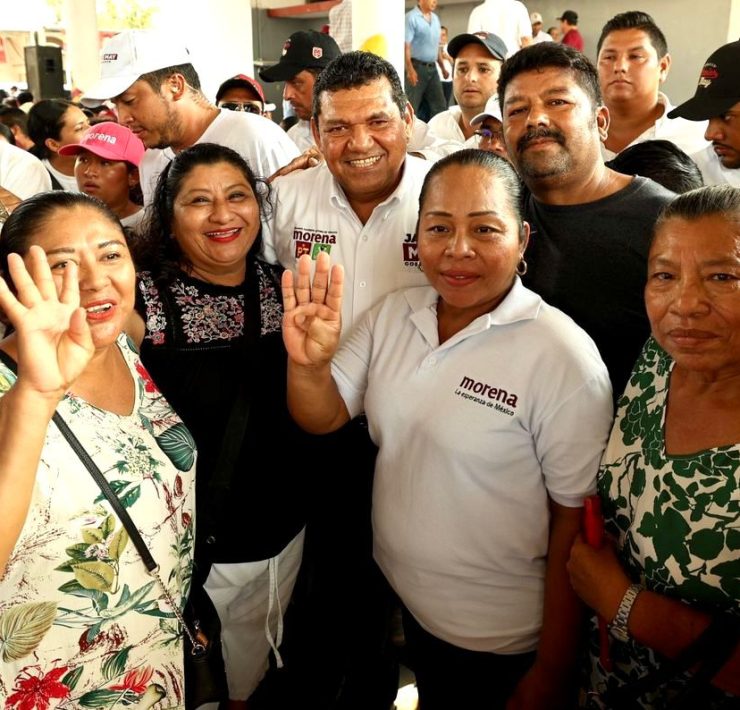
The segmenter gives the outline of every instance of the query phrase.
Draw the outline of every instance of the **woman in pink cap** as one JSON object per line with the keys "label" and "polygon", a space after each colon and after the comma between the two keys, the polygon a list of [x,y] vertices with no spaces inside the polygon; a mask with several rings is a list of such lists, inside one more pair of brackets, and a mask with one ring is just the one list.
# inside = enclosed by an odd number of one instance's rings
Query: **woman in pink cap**
{"label": "woman in pink cap", "polygon": [[103,122],[90,127],[82,137],[79,143],[66,145],[59,150],[60,154],[67,156],[76,155],[74,172],[79,190],[104,202],[119,219],[124,227],[135,232],[143,219],[144,213],[139,186],[138,166],[146,150],[141,140],[126,127],[114,122]]}

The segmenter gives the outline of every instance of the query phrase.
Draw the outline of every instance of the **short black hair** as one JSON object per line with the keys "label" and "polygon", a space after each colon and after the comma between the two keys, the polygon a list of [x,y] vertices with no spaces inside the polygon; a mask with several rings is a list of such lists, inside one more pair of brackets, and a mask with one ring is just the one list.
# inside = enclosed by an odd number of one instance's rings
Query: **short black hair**
{"label": "short black hair", "polygon": [[19,127],[24,134],[28,135],[28,114],[19,108],[7,106],[0,107],[0,122],[11,128],[16,126]]}
{"label": "short black hair", "polygon": [[506,60],[503,64],[498,84],[499,100],[500,105],[503,110],[506,86],[519,74],[553,67],[569,70],[578,84],[590,98],[594,108],[601,106],[603,102],[597,70],[591,61],[582,53],[568,46],[553,42],[545,42],[526,47],[518,51]]}
{"label": "short black hair", "polygon": [[321,73],[314,84],[313,97],[313,118],[318,121],[320,113],[320,101],[322,93],[365,86],[378,79],[385,77],[390,83],[393,102],[398,106],[400,114],[404,116],[407,100],[397,72],[391,63],[373,53],[361,51],[353,51],[341,55],[332,60]]}
{"label": "short black hair", "polygon": [[191,63],[176,65],[160,69],[141,75],[139,79],[149,84],[156,93],[160,93],[162,84],[167,79],[174,74],[181,74],[185,79],[188,86],[199,92],[201,91],[201,85],[199,76]]}
{"label": "short black hair", "polygon": [[649,14],[641,11],[629,11],[613,16],[603,27],[597,45],[597,57],[607,36],[612,32],[629,29],[641,30],[647,34],[660,60],[668,53],[668,47],[666,39],[663,33]]}
{"label": "short black hair", "polygon": [[19,105],[30,102],[34,102],[34,98],[32,92],[27,90],[25,90],[18,93],[16,99]]}
{"label": "short black hair", "polygon": [[651,179],[677,194],[684,193],[704,186],[701,171],[691,157],[672,142],[665,140],[649,140],[631,146],[625,149],[607,163],[607,166],[623,174],[630,175],[640,175]]}

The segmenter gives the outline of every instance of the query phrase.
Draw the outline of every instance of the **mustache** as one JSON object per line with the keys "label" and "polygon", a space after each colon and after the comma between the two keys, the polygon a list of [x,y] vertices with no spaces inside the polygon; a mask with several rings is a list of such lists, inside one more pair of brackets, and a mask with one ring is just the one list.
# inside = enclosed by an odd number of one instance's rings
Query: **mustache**
{"label": "mustache", "polygon": [[551,138],[561,145],[565,145],[565,137],[562,132],[561,132],[556,129],[549,129],[544,127],[540,127],[528,131],[525,135],[521,137],[517,143],[517,151],[520,152],[524,150],[527,146],[535,140],[543,138]]}

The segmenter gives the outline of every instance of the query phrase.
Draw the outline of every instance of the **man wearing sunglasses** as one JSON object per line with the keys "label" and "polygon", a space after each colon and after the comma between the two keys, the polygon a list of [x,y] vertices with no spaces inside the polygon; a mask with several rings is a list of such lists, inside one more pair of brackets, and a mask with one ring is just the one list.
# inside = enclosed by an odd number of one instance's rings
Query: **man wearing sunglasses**
{"label": "man wearing sunglasses", "polygon": [[247,112],[271,118],[271,112],[275,109],[275,105],[266,102],[262,87],[256,80],[243,74],[238,74],[222,83],[216,94],[216,102],[218,107],[226,110]]}

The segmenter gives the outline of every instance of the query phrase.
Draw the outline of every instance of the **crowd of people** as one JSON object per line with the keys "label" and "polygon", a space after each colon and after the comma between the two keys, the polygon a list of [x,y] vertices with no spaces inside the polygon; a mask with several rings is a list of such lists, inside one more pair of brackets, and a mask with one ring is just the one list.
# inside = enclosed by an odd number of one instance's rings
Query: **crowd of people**
{"label": "crowd of people", "polygon": [[420,0],[406,20],[405,84],[390,62],[322,32],[298,31],[286,39],[279,62],[258,72],[262,82],[280,82],[295,120],[277,125],[260,81],[243,73],[225,78],[212,101],[205,95],[187,48],[166,33],[132,29],[109,38],[101,50],[100,79],[77,103],[54,97],[0,110],[0,315],[6,331],[0,349],[0,692],[7,710],[95,707],[364,710],[393,709],[400,661],[414,671],[420,710],[485,707],[513,710],[736,707],[740,690],[740,202],[740,42],[725,44],[706,59],[693,97],[675,107],[661,90],[672,63],[664,33],[644,11],[621,12],[603,25],[594,64],[585,56],[575,11],[562,12],[560,42],[518,0],[488,0],[473,10],[467,32],[444,39],[433,0]]}

